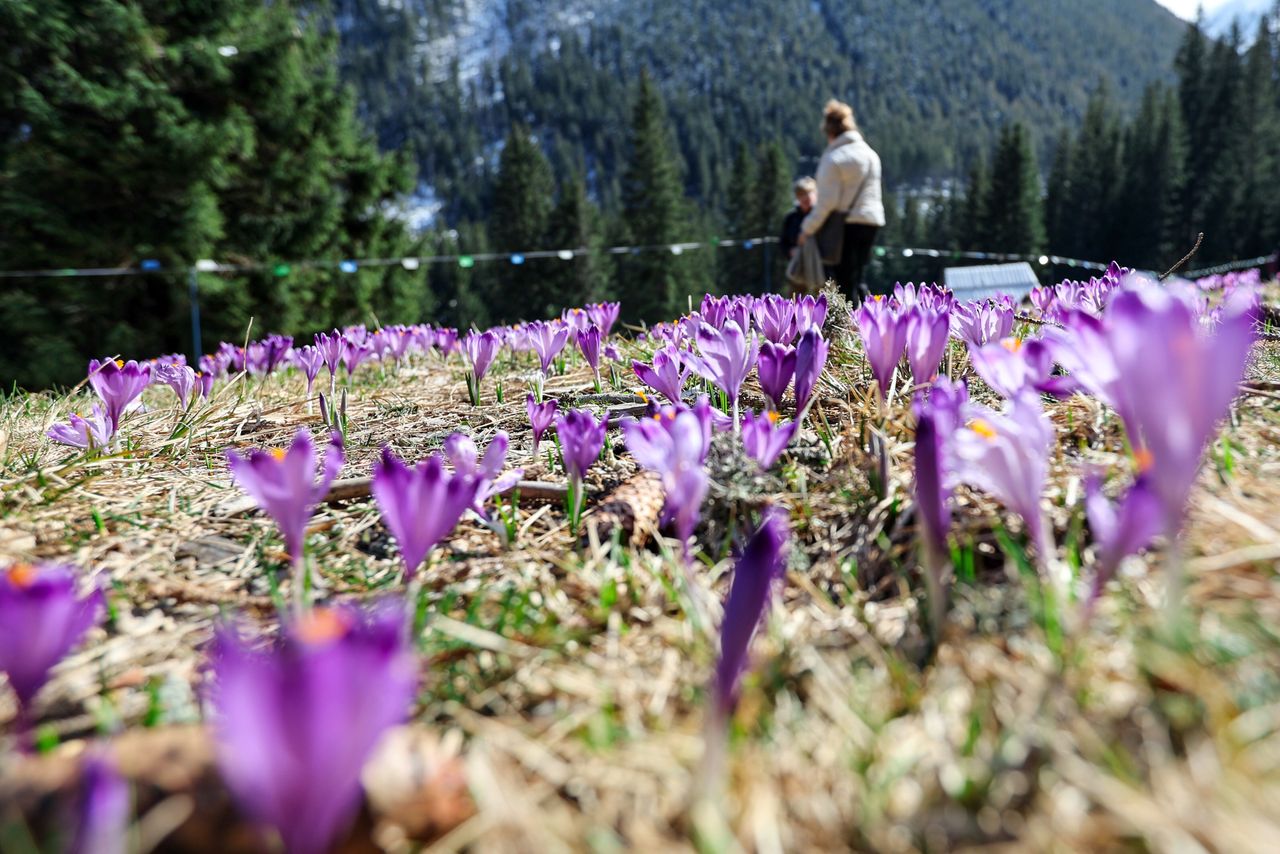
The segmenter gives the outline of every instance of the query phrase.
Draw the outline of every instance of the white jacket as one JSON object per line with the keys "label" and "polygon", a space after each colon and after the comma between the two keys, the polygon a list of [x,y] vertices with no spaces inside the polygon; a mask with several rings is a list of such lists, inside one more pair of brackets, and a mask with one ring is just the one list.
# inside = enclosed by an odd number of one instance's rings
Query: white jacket
{"label": "white jacket", "polygon": [[[801,229],[805,234],[812,235],[818,231],[832,211],[847,211],[846,223],[863,224],[884,227],[885,221],[881,182],[881,162],[878,155],[857,131],[847,131],[829,144],[821,158],[816,177],[817,189],[817,202],[802,222]],[[859,187],[863,185],[865,176],[865,184],[859,197]]]}

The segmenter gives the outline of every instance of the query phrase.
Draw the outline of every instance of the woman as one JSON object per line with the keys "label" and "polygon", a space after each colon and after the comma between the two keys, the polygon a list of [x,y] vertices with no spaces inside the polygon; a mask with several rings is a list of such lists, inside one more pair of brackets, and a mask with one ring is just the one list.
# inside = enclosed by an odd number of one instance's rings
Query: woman
{"label": "woman", "polygon": [[800,243],[810,239],[817,233],[829,216],[841,216],[845,224],[840,259],[828,272],[842,292],[846,293],[855,305],[867,294],[862,279],[878,230],[886,224],[882,196],[880,158],[859,133],[851,106],[833,99],[824,106],[823,128],[828,140],[828,145],[821,159],[816,177],[818,197],[816,203],[801,223]]}

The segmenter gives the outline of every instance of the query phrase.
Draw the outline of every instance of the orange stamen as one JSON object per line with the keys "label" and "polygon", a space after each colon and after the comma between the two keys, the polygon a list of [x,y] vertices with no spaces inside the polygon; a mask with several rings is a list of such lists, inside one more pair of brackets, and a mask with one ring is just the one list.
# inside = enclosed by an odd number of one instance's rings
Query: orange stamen
{"label": "orange stamen", "polygon": [[776,424],[779,418],[779,414],[775,411],[769,411],[766,416],[771,423]]}
{"label": "orange stamen", "polygon": [[35,583],[37,576],[37,572],[34,566],[28,563],[21,562],[11,565],[7,572],[7,576],[11,584],[17,588],[24,589],[31,587]]}
{"label": "orange stamen", "polygon": [[124,361],[120,359],[116,359],[115,362],[117,368],[123,368],[125,365]]}
{"label": "orange stamen", "polygon": [[1007,350],[1012,353],[1016,353],[1023,347],[1023,339],[1016,337],[1012,337],[1001,340],[1001,345]]}
{"label": "orange stamen", "polygon": [[287,453],[285,449],[277,447],[270,449],[269,453],[275,460],[281,461],[285,459]]}
{"label": "orange stamen", "polygon": [[999,435],[995,428],[988,422],[983,419],[974,419],[966,426],[974,432],[988,441],[994,441]]}
{"label": "orange stamen", "polygon": [[1134,454],[1134,459],[1135,469],[1140,473],[1150,470],[1154,464],[1154,456],[1150,450],[1145,448],[1138,448]]}
{"label": "orange stamen", "polygon": [[302,618],[296,625],[294,633],[299,640],[309,644],[320,644],[339,639],[347,634],[350,627],[348,619],[336,610],[329,608],[316,608]]}

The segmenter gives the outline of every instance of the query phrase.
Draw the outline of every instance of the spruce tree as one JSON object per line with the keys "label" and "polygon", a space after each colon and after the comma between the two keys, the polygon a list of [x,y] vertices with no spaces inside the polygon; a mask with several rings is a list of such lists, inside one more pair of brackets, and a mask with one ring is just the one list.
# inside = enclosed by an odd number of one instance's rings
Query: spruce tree
{"label": "spruce tree", "polygon": [[1054,253],[1066,253],[1066,247],[1072,242],[1071,231],[1076,220],[1070,207],[1071,189],[1071,168],[1073,161],[1073,150],[1068,132],[1064,129],[1058,137],[1047,183],[1045,205],[1045,225],[1047,246]]}
{"label": "spruce tree", "polygon": [[994,251],[1019,254],[1030,254],[1038,251],[1043,241],[1039,184],[1035,157],[1027,130],[1020,124],[1016,123],[1006,127],[1002,132],[993,157],[990,183],[985,202],[986,224],[985,231]]}
{"label": "spruce tree", "polygon": [[[490,235],[494,248],[501,252],[521,253],[545,248],[549,218],[554,200],[554,183],[549,162],[526,128],[517,124],[509,132],[500,158],[490,218]],[[491,296],[496,316],[509,321],[532,320],[559,313],[563,303],[561,297],[550,288],[541,266],[528,263],[517,265],[500,262],[496,278],[498,291]]]}
{"label": "spruce tree", "polygon": [[[723,236],[737,241],[759,236],[759,211],[757,203],[758,179],[756,159],[753,152],[744,144],[740,144],[733,161],[723,213],[725,228]],[[758,292],[763,279],[762,250],[736,247],[721,250],[718,264],[721,293],[739,293]]]}
{"label": "spruce tree", "polygon": [[105,0],[6,3],[0,25],[10,38],[0,63],[0,126],[23,129],[0,137],[0,215],[6,223],[0,243],[7,267],[131,265],[153,258],[168,272],[154,277],[20,282],[0,307],[0,326],[15,331],[0,341],[0,377],[38,386],[81,377],[87,358],[113,353],[139,357],[188,348],[186,270],[200,257],[262,264],[320,258],[331,266],[279,275],[202,276],[206,340],[240,340],[251,314],[257,331],[300,333],[334,322],[367,321],[394,311],[425,311],[429,300],[421,279],[395,266],[342,274],[335,267],[342,258],[395,255],[412,245],[402,224],[387,213],[412,183],[406,162],[381,155],[354,115],[352,95],[337,82],[333,40],[289,3],[228,0],[194,5],[176,0],[148,0],[125,4]]}
{"label": "spruce tree", "polygon": [[991,237],[987,229],[988,222],[987,207],[989,192],[989,181],[983,159],[979,155],[970,170],[961,207],[961,217],[956,229],[960,250],[979,251],[989,246]]}
{"label": "spruce tree", "polygon": [[547,243],[550,248],[569,248],[579,253],[570,261],[555,259],[541,262],[540,273],[558,304],[563,307],[575,307],[607,297],[603,273],[602,246],[599,213],[586,195],[583,181],[576,173],[572,173],[562,182],[558,201],[549,218]]}
{"label": "spruce tree", "polygon": [[[768,236],[778,234],[784,217],[791,207],[792,193],[792,180],[785,153],[779,141],[775,140],[762,145],[759,150],[759,176],[752,203],[755,211],[753,236]],[[787,259],[782,257],[775,244],[768,243],[763,247],[765,280],[760,287],[775,291],[782,290]]]}
{"label": "spruce tree", "polygon": [[[675,156],[660,96],[646,72],[641,77],[633,112],[629,144],[630,154],[622,180],[622,232],[630,243],[643,246],[661,246],[679,241],[685,220],[685,205],[680,185],[678,163]],[[618,277],[623,310],[629,318],[653,321],[667,319],[682,308],[679,303],[688,283],[682,258],[664,250],[651,250],[621,256]]]}

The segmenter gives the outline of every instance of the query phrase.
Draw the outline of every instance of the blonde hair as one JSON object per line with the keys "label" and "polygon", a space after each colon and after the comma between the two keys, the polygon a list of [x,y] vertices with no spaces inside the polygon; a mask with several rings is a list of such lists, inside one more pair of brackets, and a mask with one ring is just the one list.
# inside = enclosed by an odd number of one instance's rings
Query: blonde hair
{"label": "blonde hair", "polygon": [[824,107],[823,130],[828,136],[835,137],[849,131],[857,131],[857,126],[851,106],[836,99],[830,99]]}
{"label": "blonde hair", "polygon": [[817,187],[815,179],[807,176],[796,180],[793,186],[793,190],[796,194],[816,191]]}

